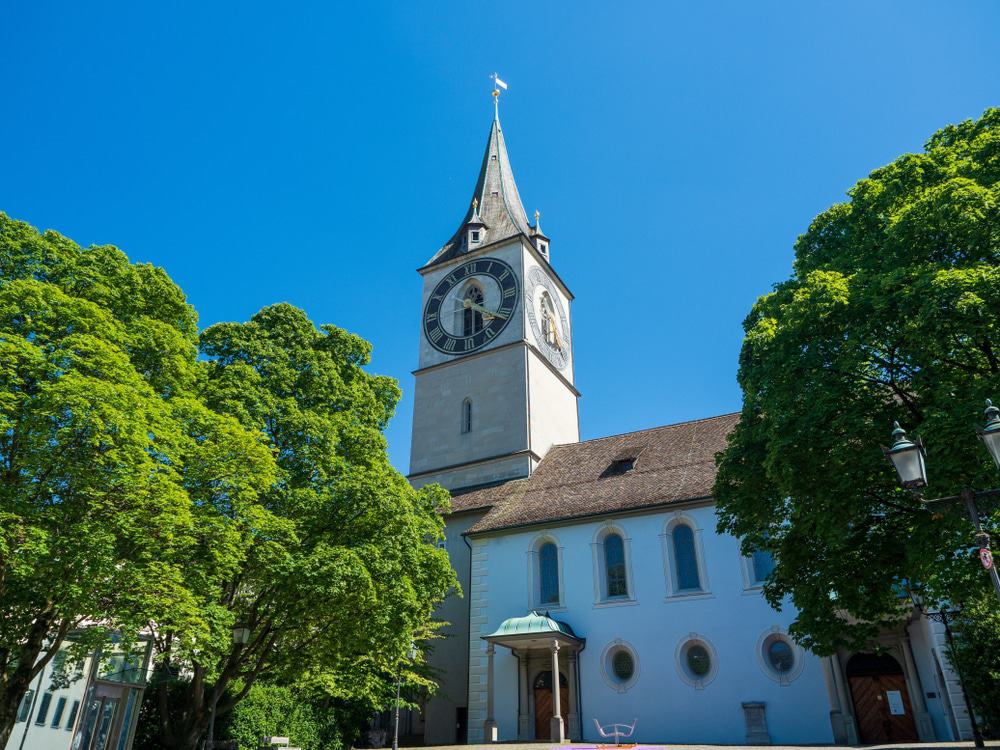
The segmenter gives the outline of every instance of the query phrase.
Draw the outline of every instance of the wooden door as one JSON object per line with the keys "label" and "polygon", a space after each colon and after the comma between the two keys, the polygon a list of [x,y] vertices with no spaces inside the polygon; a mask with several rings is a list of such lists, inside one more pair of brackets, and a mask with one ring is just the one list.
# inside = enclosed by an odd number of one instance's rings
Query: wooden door
{"label": "wooden door", "polygon": [[[551,727],[550,722],[553,716],[552,683],[551,672],[543,672],[538,675],[534,682],[535,734],[535,739],[542,740],[551,740]],[[568,733],[569,693],[565,676],[560,673],[560,713],[563,719],[565,730]]]}
{"label": "wooden door", "polygon": [[[881,744],[919,741],[904,676],[899,674],[850,675],[849,680],[861,742],[867,744]],[[899,713],[901,702],[903,713]]]}

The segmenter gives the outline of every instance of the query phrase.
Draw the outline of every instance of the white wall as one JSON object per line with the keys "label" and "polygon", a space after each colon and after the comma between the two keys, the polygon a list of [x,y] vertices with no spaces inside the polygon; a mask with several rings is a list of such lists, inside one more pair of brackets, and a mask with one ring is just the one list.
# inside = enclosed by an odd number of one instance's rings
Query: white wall
{"label": "white wall", "polygon": [[[638,720],[636,740],[644,742],[699,743],[745,743],[746,731],[741,702],[765,701],[768,728],[774,744],[833,742],[828,699],[819,657],[800,651],[801,673],[784,686],[766,672],[759,648],[761,639],[772,629],[785,630],[794,617],[791,607],[780,613],[770,608],[757,589],[748,589],[737,539],[716,535],[714,508],[707,505],[684,512],[700,532],[706,592],[695,596],[669,597],[662,535],[675,514],[663,512],[613,519],[628,540],[634,602],[612,606],[595,604],[593,543],[603,520],[549,528],[561,551],[565,607],[550,610],[553,617],[567,622],[587,643],[580,657],[582,715],[583,741],[597,741],[593,718],[605,723]],[[529,552],[539,532],[535,530],[474,539],[472,614],[481,613],[480,623],[473,620],[470,638],[470,741],[480,740],[485,712],[485,649],[480,637],[495,630],[506,618],[524,615],[533,603],[529,588]],[[506,648],[497,648],[495,666],[495,715],[502,741],[517,738],[516,660]],[[680,677],[676,661],[678,646],[694,633],[710,643],[716,654],[717,671],[713,680],[698,690]],[[630,689],[620,693],[605,680],[601,655],[616,638],[634,648],[639,675]]]}
{"label": "white wall", "polygon": [[561,381],[556,377],[535,351],[529,349],[527,354],[528,376],[528,397],[530,401],[530,447],[533,452],[543,457],[553,445],[579,442],[579,426],[576,395]]}
{"label": "white wall", "polygon": [[[56,658],[49,662],[41,675],[32,682],[28,713],[25,720],[17,722],[6,746],[6,750],[18,750],[23,744],[24,750],[66,750],[70,745],[76,726],[83,711],[82,705],[88,682],[87,677],[92,669],[92,659],[88,657],[79,672],[80,677],[65,687],[53,687],[53,676],[56,664]],[[50,696],[44,717],[41,716],[45,694]],[[60,712],[60,698],[64,701]],[[58,713],[59,720],[53,725]],[[70,670],[73,675],[78,673],[74,670]]]}

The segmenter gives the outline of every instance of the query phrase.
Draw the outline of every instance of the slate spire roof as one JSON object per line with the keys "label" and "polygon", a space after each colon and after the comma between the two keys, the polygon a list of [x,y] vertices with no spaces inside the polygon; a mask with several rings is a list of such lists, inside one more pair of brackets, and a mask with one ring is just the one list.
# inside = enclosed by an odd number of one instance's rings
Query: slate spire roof
{"label": "slate spire roof", "polygon": [[495,116],[492,123],[481,167],[469,208],[460,225],[450,240],[428,261],[427,266],[439,264],[460,256],[468,250],[466,228],[478,212],[478,218],[486,227],[481,245],[490,244],[522,234],[527,236],[531,230],[514,178],[499,118]]}

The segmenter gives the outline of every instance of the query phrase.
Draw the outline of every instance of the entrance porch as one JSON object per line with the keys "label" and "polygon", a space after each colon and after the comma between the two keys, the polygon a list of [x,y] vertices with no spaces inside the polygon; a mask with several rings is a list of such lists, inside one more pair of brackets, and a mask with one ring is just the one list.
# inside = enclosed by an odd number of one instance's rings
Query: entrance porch
{"label": "entrance porch", "polygon": [[579,638],[568,624],[554,619],[548,615],[532,611],[526,616],[506,619],[495,632],[483,637],[487,644],[487,717],[484,723],[485,742],[499,742],[494,712],[495,681],[494,676],[494,657],[496,645],[509,648],[518,661],[516,689],[518,698],[518,741],[543,740],[558,743],[570,738],[579,740],[581,736],[578,655],[585,645],[585,639]]}

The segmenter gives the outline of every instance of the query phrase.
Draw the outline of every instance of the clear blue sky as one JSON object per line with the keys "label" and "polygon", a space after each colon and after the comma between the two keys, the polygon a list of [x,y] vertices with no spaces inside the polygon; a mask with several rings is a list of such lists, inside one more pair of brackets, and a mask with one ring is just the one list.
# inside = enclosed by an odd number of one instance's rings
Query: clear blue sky
{"label": "clear blue sky", "polygon": [[284,300],[303,307],[316,322],[336,323],[375,342],[373,370],[399,378],[405,395],[388,433],[392,461],[405,472],[409,453],[412,378],[419,330],[420,277],[414,271],[450,236],[468,205],[492,113],[488,74],[497,69],[510,85],[500,112],[516,176],[528,213],[541,209],[556,268],[576,295],[574,343],[584,439],[739,409],[736,375],[742,320],[756,298],[790,273],[793,242],[817,213],[839,200],[855,181],[903,152],[918,150],[933,130],[1000,104],[999,2],[865,2],[444,3],[7,3],[1,28],[0,211],[87,243],[115,243],[136,260],[160,264],[183,287],[205,323],[245,319],[266,304]]}

